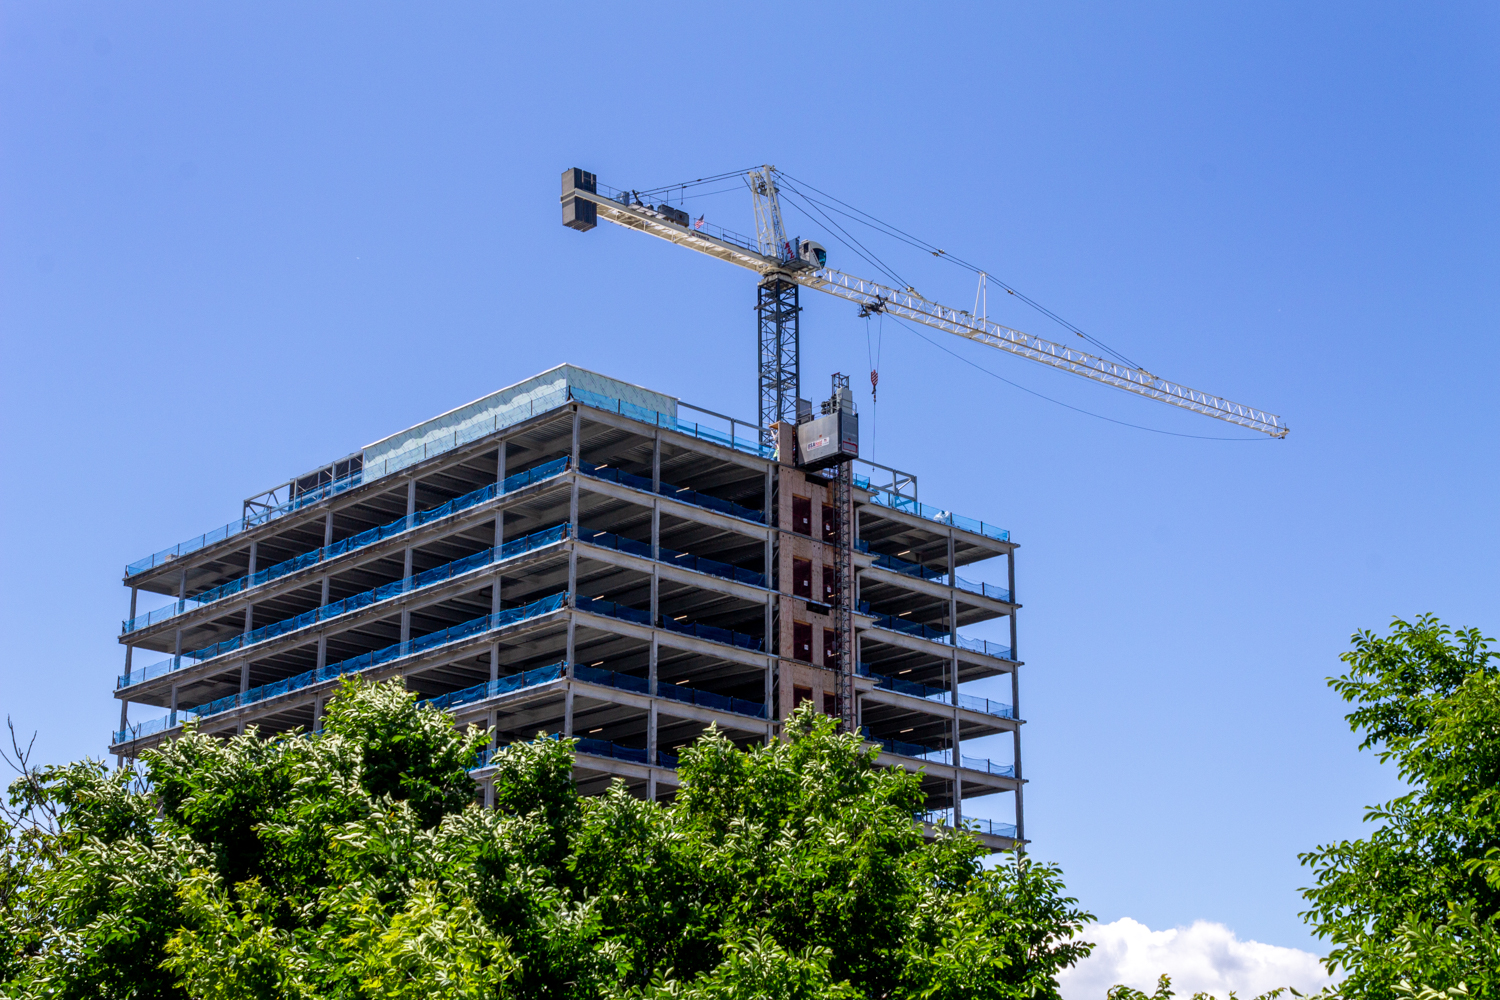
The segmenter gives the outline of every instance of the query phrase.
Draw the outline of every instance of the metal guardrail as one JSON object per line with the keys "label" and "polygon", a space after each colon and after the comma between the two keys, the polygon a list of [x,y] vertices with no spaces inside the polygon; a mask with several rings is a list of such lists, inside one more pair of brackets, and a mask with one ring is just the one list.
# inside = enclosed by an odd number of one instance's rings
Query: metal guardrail
{"label": "metal guardrail", "polygon": [[[665,564],[681,566],[711,575],[762,588],[766,586],[764,574],[714,560],[667,548],[661,546],[657,561]],[[608,532],[598,532],[580,534],[581,541],[645,558],[651,559],[651,546],[647,543],[627,538]]]}
{"label": "metal guardrail", "polygon": [[978,520],[923,504],[911,498],[898,495],[875,487],[872,491],[872,504],[914,515],[934,522],[948,525],[1006,543],[1010,540],[1009,531]]}
{"label": "metal guardrail", "polygon": [[[945,644],[950,644],[950,633],[919,623],[905,621],[899,617],[882,614],[874,614],[876,627],[895,631]],[[1012,651],[1010,647],[988,640],[976,639],[958,635],[955,644],[964,649],[1007,660],[1012,659]]]}
{"label": "metal guardrail", "polygon": [[[900,574],[935,583],[946,585],[948,578],[947,571],[907,561],[888,554],[876,554],[873,560],[874,565]],[[959,589],[1009,603],[1011,599],[1011,592],[1007,589],[993,584],[970,581],[955,574],[953,578],[955,586]],[[862,551],[868,551],[868,543]]]}
{"label": "metal guardrail", "polygon": [[[666,684],[658,682],[655,696],[679,702],[762,719],[766,717],[766,706],[762,703],[717,694],[688,687],[684,685]],[[576,665],[573,676],[579,680],[643,694],[650,694],[649,679],[620,672]]]}
{"label": "metal guardrail", "polygon": [[461,496],[437,507],[415,513],[281,562],[261,570],[122,623],[122,634],[126,634],[284,576],[301,569],[358,549],[523,488],[566,471],[569,460],[565,457],[535,467]]}
{"label": "metal guardrail", "polygon": [[[962,829],[1015,840],[1017,830],[1016,824],[1004,823],[985,818],[965,817],[960,825]],[[954,826],[952,810],[930,810],[917,813],[915,818],[922,822],[937,826]]]}
{"label": "metal guardrail", "polygon": [[[654,492],[687,503],[757,523],[764,524],[764,512],[745,507],[736,503],[692,490],[687,487],[679,487],[663,482],[658,484]],[[647,492],[653,492],[652,480],[627,473],[617,468],[580,462],[579,471],[594,477]]]}
{"label": "metal guardrail", "polygon": [[[508,408],[489,419],[453,431],[450,437],[428,441],[396,453],[381,462],[364,466],[362,470],[303,494],[285,505],[244,516],[230,523],[126,565],[124,574],[127,578],[176,559],[324,499],[407,466],[447,452],[542,413],[558,409],[573,401],[762,457],[774,457],[774,449],[762,442],[759,427],[729,418],[729,433],[575,387],[569,387]],[[739,436],[736,432],[740,425],[754,429],[754,437]]]}
{"label": "metal guardrail", "polygon": [[173,713],[161,720],[133,725],[112,733],[112,746],[172,727],[189,718],[203,718],[272,698],[319,683],[389,662],[557,611],[565,606],[568,594],[562,592],[524,606],[485,616],[411,640],[395,644],[288,678]]}
{"label": "metal guardrail", "polygon": [[119,677],[117,689],[127,687],[265,640],[289,633],[316,623],[329,620],[384,600],[440,583],[460,574],[552,544],[567,537],[569,525],[561,524],[502,544],[499,550],[492,548],[397,581],[351,596],[282,621],[270,624],[201,649],[182,654]]}
{"label": "metal guardrail", "polygon": [[[658,626],[666,630],[689,635],[746,649],[761,651],[764,639],[718,627],[677,621],[669,617],[661,616]],[[578,604],[579,609],[652,627],[650,612],[616,603],[600,597]]]}
{"label": "metal guardrail", "polygon": [[562,679],[565,675],[565,666],[562,662],[509,675],[423,701],[422,704],[443,710],[448,710],[508,693]]}
{"label": "metal guardrail", "polygon": [[[920,683],[886,675],[865,674],[874,677],[877,688],[915,696],[924,700],[946,705],[953,705],[953,697],[947,689],[925,685]],[[957,697],[959,707],[1007,719],[1013,717],[1011,705],[977,696],[959,693]]]}

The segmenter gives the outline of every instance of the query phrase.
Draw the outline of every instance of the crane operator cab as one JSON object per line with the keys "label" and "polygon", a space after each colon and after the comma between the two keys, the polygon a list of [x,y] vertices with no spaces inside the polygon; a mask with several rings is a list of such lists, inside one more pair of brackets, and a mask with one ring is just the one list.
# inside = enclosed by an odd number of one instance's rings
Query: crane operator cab
{"label": "crane operator cab", "polygon": [[822,268],[827,266],[827,254],[825,248],[817,242],[809,240],[802,240],[799,244],[799,258],[813,268]]}

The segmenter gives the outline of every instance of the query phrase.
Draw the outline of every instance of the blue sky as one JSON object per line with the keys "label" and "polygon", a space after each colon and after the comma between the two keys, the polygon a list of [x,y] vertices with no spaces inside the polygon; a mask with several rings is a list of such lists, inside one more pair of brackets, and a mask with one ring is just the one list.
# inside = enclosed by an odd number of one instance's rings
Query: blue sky
{"label": "blue sky", "polygon": [[[1126,428],[1024,393],[886,323],[878,408],[860,395],[877,459],[917,471],[928,502],[1010,527],[1022,547],[1018,559],[1029,835],[1098,916],[1170,928],[1204,918],[1271,945],[1316,949],[1299,920],[1297,851],[1360,832],[1362,807],[1394,792],[1394,777],[1359,753],[1324,682],[1353,631],[1424,612],[1496,632],[1496,329],[1500,15],[1486,5],[1166,4],[821,5],[811,8],[317,4],[27,4],[0,3],[0,418],[7,455],[0,472],[0,623],[7,637],[0,705],[52,761],[100,752],[113,721],[122,564],[236,517],[241,499],[379,437],[566,360],[719,409],[753,417],[752,276],[610,226],[582,235],[559,226],[558,173],[580,165],[616,187],[646,187],[767,162],[977,263],[1160,375],[1282,414],[1293,429],[1286,441],[1211,441]],[[949,338],[952,351],[1030,390],[1111,418],[1180,434],[1244,437],[1242,432]],[[817,395],[834,369],[867,386],[871,331],[846,303],[804,296],[804,384]],[[973,281],[932,258],[881,243],[880,253],[929,297],[969,307]],[[689,206],[736,230],[752,230],[748,197],[733,192]],[[997,318],[1045,336],[1065,336],[1047,318],[990,296]],[[834,266],[871,271],[831,238]]]}

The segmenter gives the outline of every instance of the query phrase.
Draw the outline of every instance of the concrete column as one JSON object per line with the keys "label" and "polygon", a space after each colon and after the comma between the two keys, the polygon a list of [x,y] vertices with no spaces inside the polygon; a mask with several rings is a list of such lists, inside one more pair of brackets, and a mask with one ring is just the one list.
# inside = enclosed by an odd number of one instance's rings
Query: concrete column
{"label": "concrete column", "polygon": [[[495,560],[500,559],[500,551],[504,541],[504,522],[503,511],[497,509],[495,514],[494,535]],[[497,450],[497,496],[499,495],[500,487],[506,477],[507,453],[507,442],[501,442]]]}
{"label": "concrete column", "polygon": [[[248,578],[252,578],[257,570],[258,548],[258,542],[252,541],[249,552],[248,573]],[[243,632],[248,634],[254,627],[253,603],[247,603],[244,617]]]}
{"label": "concrete column", "polygon": [[327,665],[327,639],[326,634],[320,633],[318,640],[316,668],[320,670]]}
{"label": "concrete column", "polygon": [[174,716],[178,709],[179,686],[175,682],[170,689],[170,699],[169,710]]}
{"label": "concrete column", "polygon": [[410,641],[410,633],[411,613],[409,607],[403,606],[400,619],[400,637],[399,641],[404,644]]}
{"label": "concrete column", "polygon": [[951,697],[953,706],[951,719],[952,731],[953,761],[955,768],[954,797],[954,825],[959,826],[962,822],[962,775],[961,732],[958,705],[959,663],[956,646],[951,661]]}
{"label": "concrete column", "polygon": [[324,705],[324,697],[320,693],[315,699],[313,709],[313,718],[312,731],[317,732],[321,730]]}
{"label": "concrete column", "polygon": [[326,512],[325,519],[324,541],[323,543],[324,547],[331,545],[333,532],[333,512],[331,509]]}
{"label": "concrete column", "polygon": [[1017,598],[1015,587],[1015,564],[1014,549],[1011,549],[1007,554],[1008,588],[1010,592],[1010,596],[1012,603],[1016,602]]}
{"label": "concrete column", "polygon": [[331,580],[328,575],[324,575],[321,581],[321,585],[320,606],[329,604]]}
{"label": "concrete column", "polygon": [[250,675],[250,662],[247,658],[241,665],[240,687],[239,690],[242,695],[248,691]]}
{"label": "concrete column", "polygon": [[[416,479],[408,479],[407,484],[407,505],[406,514],[408,531],[414,527],[414,520],[416,496]],[[409,587],[409,582],[413,574],[413,548],[409,545],[404,548],[403,591]],[[402,642],[407,639],[406,632],[408,624],[406,612],[403,611],[403,631]]]}
{"label": "concrete column", "polygon": [[[1023,787],[1022,781],[1023,777],[1021,749],[1021,735],[1019,721],[1022,717],[1020,712],[1018,671],[1013,668],[1011,672],[1012,686],[1012,714],[1017,723],[1013,730],[1013,758],[1015,774],[1018,783],[1015,793],[1015,812],[1017,832],[1017,840],[1024,841],[1025,837],[1024,828]],[[1019,844],[1017,850],[1024,850]]]}
{"label": "concrete column", "polygon": [[[489,679],[492,682],[497,681],[499,674],[499,643],[491,643],[489,651],[490,674]],[[491,715],[491,725],[494,725],[493,712]]]}
{"label": "concrete column", "polygon": [[658,746],[658,713],[656,703],[653,699],[648,716],[647,743],[647,757],[649,766],[647,788],[647,798],[650,802],[655,800],[657,792],[656,770],[659,765]]}

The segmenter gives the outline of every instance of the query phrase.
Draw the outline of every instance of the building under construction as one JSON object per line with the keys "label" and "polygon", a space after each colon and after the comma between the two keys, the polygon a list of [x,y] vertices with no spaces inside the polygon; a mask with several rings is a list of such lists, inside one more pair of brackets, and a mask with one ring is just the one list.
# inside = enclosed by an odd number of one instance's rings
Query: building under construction
{"label": "building under construction", "polygon": [[[635,794],[665,799],[677,788],[676,755],[711,724],[741,745],[772,740],[794,707],[807,700],[880,747],[879,764],[921,772],[933,820],[963,820],[964,800],[1003,793],[1013,797],[984,811],[1014,820],[968,822],[992,849],[1024,839],[1014,597],[1014,545],[1006,530],[921,503],[914,476],[839,454],[839,416],[852,413],[852,397],[837,388],[819,418],[804,404],[797,419],[764,428],[690,406],[673,397],[564,365],[410,428],[249,500],[231,524],[126,566],[131,612],[121,631],[125,667],[114,689],[123,706],[110,751],[125,758],[180,733],[185,719],[211,734],[319,729],[323,707],[344,676],[395,677],[462,723],[493,727],[497,746],[547,733],[577,738],[576,780],[586,794],[622,779]],[[1004,617],[1009,622],[1009,644],[964,636],[964,627]],[[1008,675],[1008,704],[964,692],[964,684]],[[170,604],[138,613],[140,592],[167,596]],[[1005,585],[969,582],[963,572],[1006,580]],[[489,775],[482,759],[473,775],[482,789]]]}

